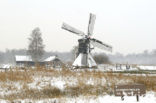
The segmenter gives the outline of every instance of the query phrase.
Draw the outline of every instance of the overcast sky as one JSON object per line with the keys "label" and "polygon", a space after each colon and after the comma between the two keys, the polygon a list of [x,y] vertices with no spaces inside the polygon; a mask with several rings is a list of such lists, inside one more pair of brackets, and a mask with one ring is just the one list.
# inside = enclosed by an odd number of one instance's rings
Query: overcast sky
{"label": "overcast sky", "polygon": [[[31,32],[35,27],[39,27],[41,29],[44,42],[47,51],[58,51],[62,52],[71,50],[73,46],[78,44],[77,41],[80,37],[71,33],[61,29],[62,22],[66,22],[74,27],[86,32],[87,30],[89,15],[90,12],[96,14],[96,19],[94,33],[93,37],[94,37],[104,42],[113,46],[113,53],[118,52],[126,54],[131,53],[137,53],[142,52],[146,49],[150,51],[156,48],[156,0],[0,0],[0,50],[4,52],[6,48],[11,49],[16,48],[14,49],[27,48],[28,44],[28,38]],[[95,48],[94,52],[95,51],[106,52]]]}

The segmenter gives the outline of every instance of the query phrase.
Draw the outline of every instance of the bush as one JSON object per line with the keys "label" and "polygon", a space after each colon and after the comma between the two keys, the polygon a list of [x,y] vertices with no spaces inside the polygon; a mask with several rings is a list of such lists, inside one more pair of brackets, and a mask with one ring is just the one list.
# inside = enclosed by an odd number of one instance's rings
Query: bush
{"label": "bush", "polygon": [[109,64],[110,62],[110,61],[107,55],[97,54],[99,55],[95,55],[94,57],[94,61],[95,59],[96,63],[101,64]]}

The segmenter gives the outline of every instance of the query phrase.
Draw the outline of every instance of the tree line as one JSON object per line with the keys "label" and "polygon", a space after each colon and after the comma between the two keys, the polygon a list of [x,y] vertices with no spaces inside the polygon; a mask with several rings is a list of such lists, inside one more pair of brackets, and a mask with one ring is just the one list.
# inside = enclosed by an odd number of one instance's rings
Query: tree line
{"label": "tree line", "polygon": [[[156,50],[154,50],[150,52],[146,50],[147,51],[145,51],[141,53],[136,54],[134,53],[126,55],[124,55],[120,53],[112,54],[98,53],[94,53],[92,54],[95,60],[98,64],[109,63],[115,63],[128,64],[126,63],[131,64],[147,64],[151,65],[152,64],[156,65]],[[11,49],[13,50],[6,49],[6,51],[4,52],[0,51],[0,64],[7,63],[15,63],[15,55],[27,55],[27,49]],[[42,57],[44,59],[45,59],[50,56],[55,55],[56,55],[64,62],[73,62],[74,58],[72,53],[74,52],[72,50],[68,52],[60,52],[48,51],[50,52],[45,51]]]}

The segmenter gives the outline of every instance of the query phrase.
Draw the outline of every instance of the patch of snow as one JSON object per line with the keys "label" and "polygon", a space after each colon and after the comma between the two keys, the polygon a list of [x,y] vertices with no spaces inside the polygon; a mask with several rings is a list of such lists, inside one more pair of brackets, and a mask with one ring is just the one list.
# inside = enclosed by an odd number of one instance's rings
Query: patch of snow
{"label": "patch of snow", "polygon": [[0,68],[3,69],[8,69],[13,67],[13,64],[2,64],[1,66],[0,64]]}
{"label": "patch of snow", "polygon": [[62,90],[64,89],[65,81],[60,81],[62,80],[59,81],[51,82],[51,85],[56,87]]}
{"label": "patch of snow", "polygon": [[137,66],[142,70],[156,70],[156,66]]}
{"label": "patch of snow", "polygon": [[34,82],[29,84],[28,84],[30,88],[42,89],[43,88],[46,86],[50,86],[48,85],[56,87],[60,89],[64,89],[66,83],[65,80],[60,77],[57,78],[53,77],[34,77]]}
{"label": "patch of snow", "polygon": [[[122,102],[121,97],[119,97],[106,95],[104,96],[97,96],[99,97],[94,96],[84,97],[86,96],[81,96],[74,98],[65,98],[66,101],[64,102],[71,103],[76,103],[74,102],[79,103],[138,103],[136,99],[136,96],[125,96],[123,101]],[[139,103],[156,103],[156,96],[155,98],[156,93],[152,92],[148,92],[145,97],[141,96],[139,96]]]}

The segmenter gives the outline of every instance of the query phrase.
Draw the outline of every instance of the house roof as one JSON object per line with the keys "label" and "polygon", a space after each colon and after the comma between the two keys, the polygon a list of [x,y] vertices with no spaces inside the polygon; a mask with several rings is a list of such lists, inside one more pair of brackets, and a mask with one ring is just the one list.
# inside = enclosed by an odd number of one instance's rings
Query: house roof
{"label": "house roof", "polygon": [[[16,55],[15,58],[16,61],[24,61],[28,62],[29,61],[33,61],[30,55]],[[40,61],[46,62],[53,61],[57,59],[58,60],[60,59],[56,56],[51,56],[43,60]]]}
{"label": "house roof", "polygon": [[45,62],[52,61],[58,59],[58,57],[56,56],[51,56],[44,60]]}
{"label": "house roof", "polygon": [[16,61],[32,61],[32,59],[30,55],[16,55],[15,57]]}

